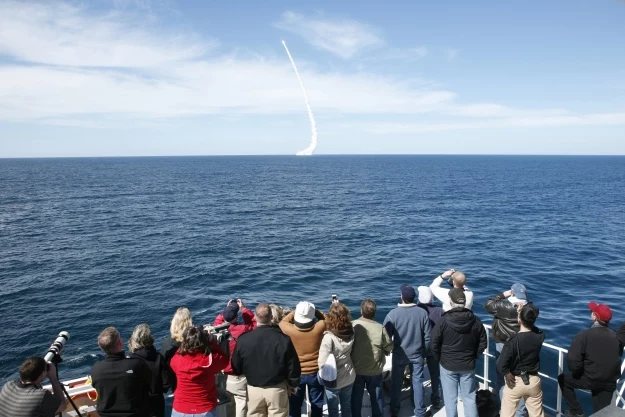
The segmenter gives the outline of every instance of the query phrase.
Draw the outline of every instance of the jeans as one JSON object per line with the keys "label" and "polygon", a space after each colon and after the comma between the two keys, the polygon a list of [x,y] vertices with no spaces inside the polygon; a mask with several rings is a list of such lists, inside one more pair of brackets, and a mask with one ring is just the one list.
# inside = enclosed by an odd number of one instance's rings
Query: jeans
{"label": "jeans", "polygon": [[289,397],[289,417],[301,417],[301,409],[305,398],[306,388],[308,388],[309,398],[311,406],[311,417],[322,417],[324,397],[324,386],[319,383],[316,372],[312,374],[302,374],[300,377],[300,383],[295,393]]}
{"label": "jeans", "polygon": [[[503,393],[505,385],[505,380],[503,375],[497,372],[497,378],[495,388],[498,394],[500,402],[501,403],[503,399]],[[517,409],[514,417],[527,417],[528,413],[526,407],[524,398],[521,398]],[[504,343],[496,342],[496,346],[495,359],[497,361],[503,349]]]}
{"label": "jeans", "polygon": [[432,355],[427,355],[427,365],[431,380],[431,389],[432,391],[430,401],[433,404],[440,403],[441,399],[440,391],[441,391],[440,369],[440,365],[438,360]]}
{"label": "jeans", "polygon": [[412,383],[414,403],[415,407],[414,412],[415,417],[424,417],[426,412],[424,401],[424,389],[423,385],[424,373],[424,358],[420,357],[411,361],[410,360],[394,362],[392,366],[392,371],[391,410],[391,415],[396,415],[400,409],[400,399],[404,376],[405,367],[409,366],[412,376]]}
{"label": "jeans", "polygon": [[326,388],[326,398],[328,409],[328,417],[339,417],[339,404],[340,402],[341,417],[352,417],[351,407],[352,391],[353,383],[340,389],[332,389]]}
{"label": "jeans", "polygon": [[382,374],[371,376],[357,375],[352,389],[352,396],[351,407],[352,417],[361,417],[362,401],[365,388],[369,394],[371,406],[372,417],[382,417],[384,409],[384,401],[382,385]]}
{"label": "jeans", "polygon": [[610,404],[616,387],[616,383],[608,383],[604,384],[598,383],[593,383],[583,376],[575,379],[571,373],[564,373],[558,376],[558,382],[564,398],[571,413],[579,415],[584,414],[583,409],[577,399],[574,388],[591,390],[593,409],[593,414]]}
{"label": "jeans", "polygon": [[465,417],[478,417],[476,397],[475,371],[456,372],[448,371],[441,364],[440,369],[441,382],[445,404],[445,411],[446,417],[457,417],[458,388],[460,388],[460,392],[463,404],[464,414]]}
{"label": "jeans", "polygon": [[177,411],[172,409],[172,412],[171,417],[218,417],[219,415],[218,408],[215,408],[205,413],[201,413],[191,414],[181,413]]}

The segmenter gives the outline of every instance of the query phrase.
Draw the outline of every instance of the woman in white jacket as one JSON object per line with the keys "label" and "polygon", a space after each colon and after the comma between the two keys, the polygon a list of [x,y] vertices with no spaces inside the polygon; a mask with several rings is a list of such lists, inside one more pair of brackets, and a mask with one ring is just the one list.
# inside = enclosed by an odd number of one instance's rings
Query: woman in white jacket
{"label": "woman in white jacket", "polygon": [[327,330],[324,334],[320,348],[318,361],[320,369],[324,366],[329,355],[333,354],[336,360],[337,372],[336,385],[331,388],[326,387],[326,399],[329,417],[339,417],[339,403],[342,417],[351,417],[351,397],[352,387],[356,377],[351,358],[351,352],[354,340],[354,332],[351,322],[349,309],[343,304],[339,302],[333,302],[325,321]]}

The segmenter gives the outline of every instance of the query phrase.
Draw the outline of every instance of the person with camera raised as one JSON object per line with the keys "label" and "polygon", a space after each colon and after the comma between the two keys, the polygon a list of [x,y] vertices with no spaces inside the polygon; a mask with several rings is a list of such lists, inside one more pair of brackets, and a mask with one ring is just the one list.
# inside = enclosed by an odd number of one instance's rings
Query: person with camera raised
{"label": "person with camera raised", "polygon": [[[253,312],[246,307],[241,299],[230,299],[222,313],[218,315],[212,326],[218,326],[226,323],[230,323],[228,330],[231,336],[229,340],[229,350],[231,354],[235,351],[236,344],[241,335],[255,329],[257,324]],[[230,362],[223,372],[227,375],[226,386],[226,391],[234,397],[236,417],[247,417],[247,381],[245,375],[236,375],[233,370]],[[237,319],[240,311],[242,322]]]}
{"label": "person with camera raised", "polygon": [[458,390],[460,390],[465,417],[478,417],[476,398],[475,367],[477,358],[483,353],[487,346],[487,334],[481,321],[469,309],[465,308],[466,298],[464,292],[461,288],[454,288],[448,292],[452,308],[444,313],[439,322],[432,331],[431,351],[440,364],[440,374],[445,406],[445,413],[447,417],[457,417]]}
{"label": "person with camera raised", "polygon": [[317,379],[319,351],[326,327],[325,314],[316,308],[314,304],[304,301],[297,304],[296,309],[285,316],[279,325],[284,334],[290,337],[297,352],[301,366],[301,374],[300,383],[296,391],[289,398],[290,406],[289,417],[300,417],[302,405],[306,397],[306,391],[308,388],[308,397],[311,409],[311,417],[322,417],[325,390],[323,385]]}
{"label": "person with camera raised", "polygon": [[104,417],[114,417],[118,416],[133,417],[146,417],[151,416],[151,406],[149,400],[150,389],[152,382],[152,373],[149,367],[141,358],[127,358],[123,350],[123,342],[119,332],[115,327],[106,327],[98,337],[98,345],[106,355],[105,359],[94,364],[91,371],[92,385],[98,394],[96,403],[99,416]]}
{"label": "person with camera raised", "polygon": [[[51,417],[65,409],[66,405],[61,385],[58,380],[56,369],[54,363],[46,363],[43,357],[30,357],[23,362],[19,369],[19,379],[7,382],[0,392],[0,417],[30,417],[34,416]],[[41,383],[48,378],[52,386],[53,393],[41,387]]]}
{"label": "person with camera raised", "polygon": [[562,414],[567,417],[583,417],[584,413],[575,393],[575,388],[590,390],[592,395],[593,413],[597,412],[610,404],[619,378],[621,374],[621,358],[623,351],[623,345],[617,332],[609,328],[609,323],[612,318],[612,311],[607,305],[590,302],[588,307],[591,312],[590,318],[593,322],[591,328],[580,332],[573,340],[568,351],[567,359],[569,371],[558,376],[558,382],[564,398],[569,408]]}
{"label": "person with camera raised", "polygon": [[513,417],[517,411],[521,399],[525,399],[525,405],[530,417],[544,417],[542,388],[541,379],[538,374],[540,367],[540,353],[545,337],[544,333],[535,326],[535,322],[539,314],[539,309],[532,304],[526,304],[518,311],[517,318],[520,328],[518,332],[508,338],[497,361],[497,371],[505,377],[505,386],[502,399],[500,417]]}
{"label": "person with camera raised", "polygon": [[176,376],[177,383],[172,410],[172,417],[195,416],[200,417],[218,417],[218,394],[215,379],[216,374],[223,370],[229,363],[229,357],[221,349],[212,335],[201,326],[191,326],[184,330],[181,344],[171,360],[170,365]]}
{"label": "person with camera raised", "polygon": [[[453,288],[458,288],[463,290],[466,300],[465,308],[470,310],[472,309],[474,293],[465,286],[466,281],[466,277],[463,272],[452,269],[447,271],[446,271],[434,279],[430,287],[434,296],[443,304],[444,312],[452,309],[449,295],[449,291]],[[452,288],[442,288],[442,282],[447,281],[450,286]]]}
{"label": "person with camera raised", "polygon": [[[484,305],[485,310],[493,316],[492,331],[492,335],[495,342],[495,356],[496,360],[499,358],[506,342],[513,336],[519,332],[520,326],[518,318],[519,308],[528,303],[528,297],[526,287],[520,283],[514,283],[510,289],[488,298]],[[500,401],[503,401],[503,395],[505,384],[504,374],[497,371],[497,377],[495,387],[499,396]],[[523,417],[527,415],[524,399],[522,397],[516,412],[516,417]]]}

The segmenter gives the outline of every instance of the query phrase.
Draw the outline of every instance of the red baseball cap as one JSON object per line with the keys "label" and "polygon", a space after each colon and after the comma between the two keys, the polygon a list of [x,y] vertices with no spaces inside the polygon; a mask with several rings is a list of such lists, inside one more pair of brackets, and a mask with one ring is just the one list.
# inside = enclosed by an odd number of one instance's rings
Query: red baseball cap
{"label": "red baseball cap", "polygon": [[588,306],[591,311],[595,314],[600,321],[604,321],[606,322],[611,320],[612,316],[612,311],[608,306],[603,304],[599,304],[595,302],[590,302]]}

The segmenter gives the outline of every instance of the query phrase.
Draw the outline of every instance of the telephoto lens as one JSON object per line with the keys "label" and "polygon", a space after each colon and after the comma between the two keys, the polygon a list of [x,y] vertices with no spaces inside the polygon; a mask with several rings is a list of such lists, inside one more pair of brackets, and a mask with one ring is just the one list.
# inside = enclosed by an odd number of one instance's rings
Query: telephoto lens
{"label": "telephoto lens", "polygon": [[60,355],[66,342],[69,340],[70,336],[68,332],[62,330],[59,334],[50,347],[44,357],[44,361],[49,362],[56,358],[57,361],[60,360]]}

